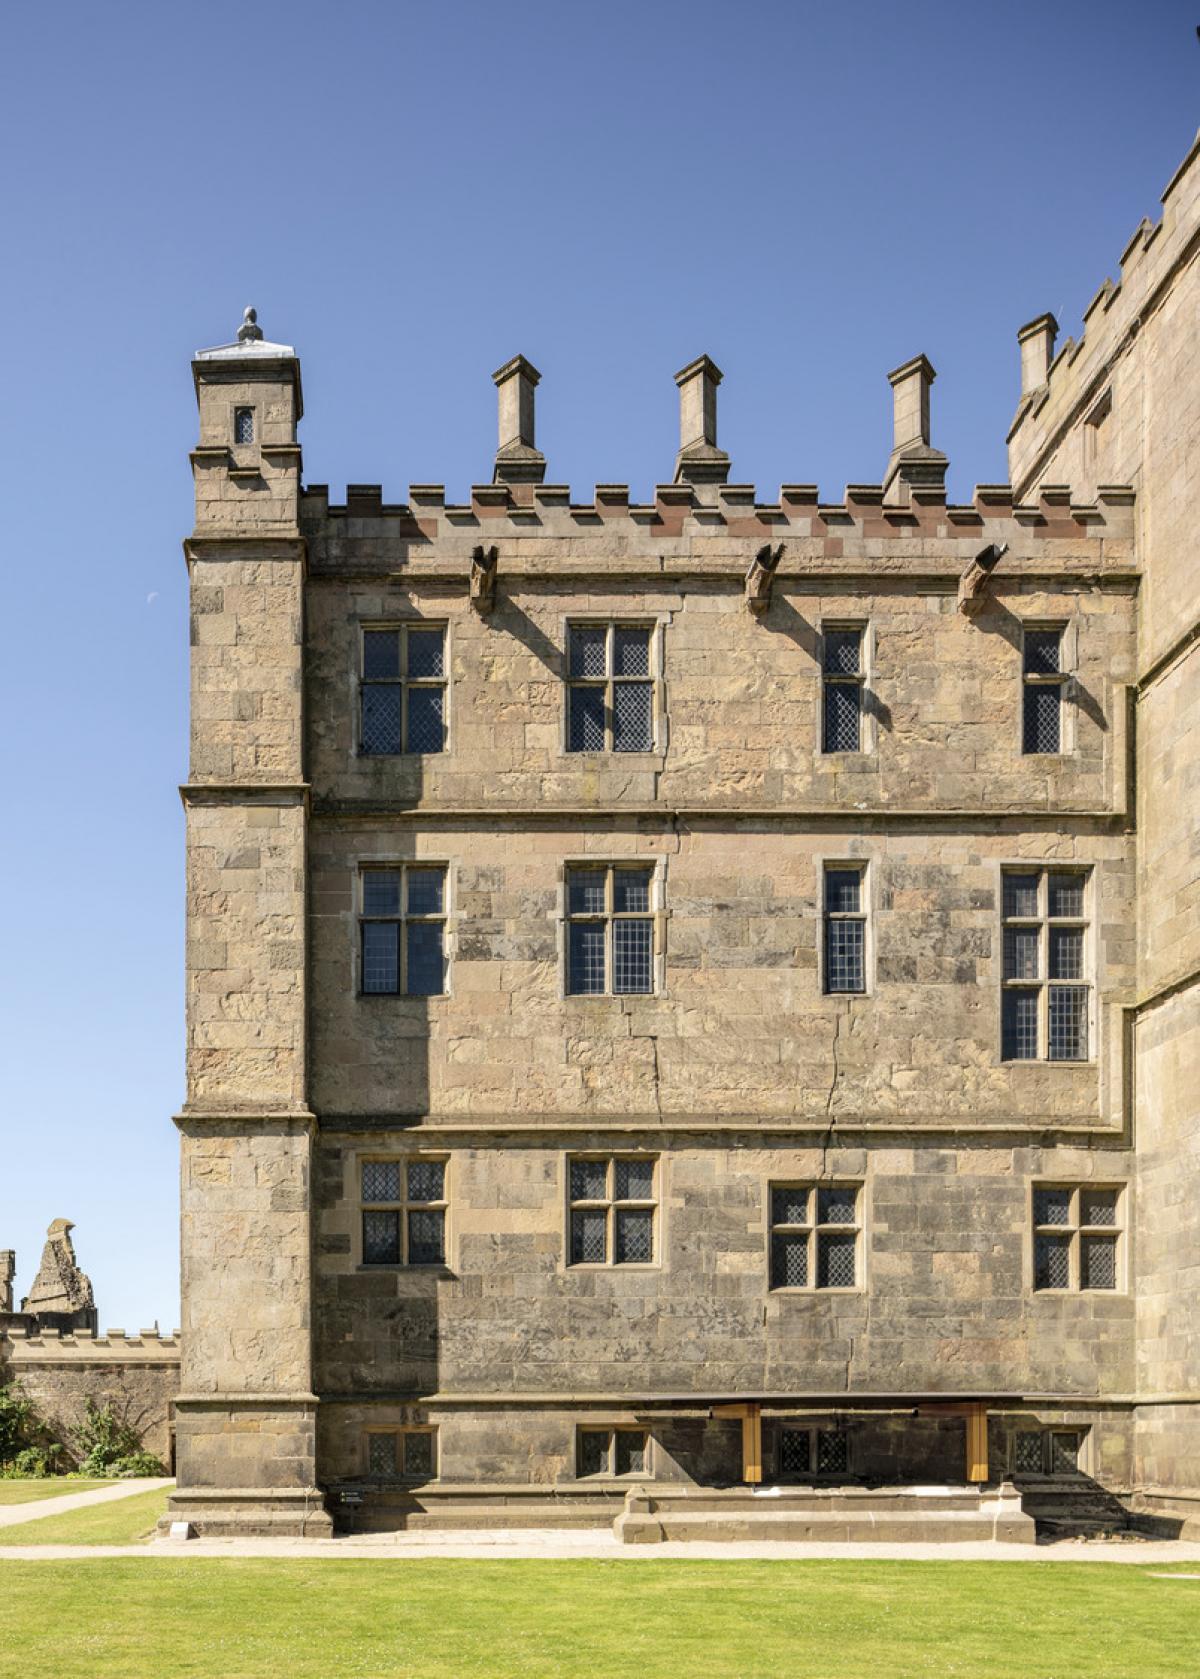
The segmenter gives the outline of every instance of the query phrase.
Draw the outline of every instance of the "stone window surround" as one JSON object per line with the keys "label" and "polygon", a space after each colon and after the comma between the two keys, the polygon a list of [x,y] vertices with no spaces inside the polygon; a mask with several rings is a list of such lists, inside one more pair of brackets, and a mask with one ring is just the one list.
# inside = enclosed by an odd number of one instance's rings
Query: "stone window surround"
{"label": "stone window surround", "polygon": [[[257,408],[252,402],[237,402],[231,406],[231,414],[229,435],[235,447],[252,447],[258,443]],[[243,415],[247,417],[250,436],[245,439],[238,436]]]}
{"label": "stone window surround", "polygon": [[[996,927],[999,933],[993,948],[993,968],[996,991],[1004,992],[1004,877],[1008,874],[1079,874],[1085,878],[1084,904],[1085,938],[1084,982],[1088,992],[1088,1056],[1084,1059],[1050,1059],[1044,1052],[1033,1058],[1013,1059],[1004,1058],[1002,995],[995,1012],[995,1064],[1011,1074],[1023,1069],[1076,1071],[1104,1066],[1106,1046],[1101,1043],[1103,1019],[1097,974],[1099,970],[1098,931],[1102,924],[1100,893],[1101,871],[1094,863],[1038,855],[993,860],[990,865],[995,881]],[[1038,983],[1043,994],[1040,1010],[1044,1016],[1050,981],[1047,974]],[[1046,1021],[1039,1019],[1039,1049],[1046,1047]],[[1046,889],[1044,884],[1039,885],[1039,905]],[[1041,916],[1043,926],[1049,917]]]}
{"label": "stone window surround", "polygon": [[[1024,1427],[1019,1423],[1008,1432],[1005,1455],[1009,1476],[1025,1479],[1035,1476],[1047,1480],[1086,1477],[1093,1475],[1093,1427],[1086,1423],[1036,1424]],[[1017,1468],[1017,1436],[1035,1434],[1040,1440],[1043,1466],[1039,1471]],[[1073,1471],[1053,1467],[1052,1437],[1057,1435],[1072,1435],[1078,1440],[1077,1466]]]}
{"label": "stone window surround", "polygon": [[[374,853],[355,858],[353,865],[353,918],[351,996],[356,1003],[381,1002],[395,1006],[424,1007],[446,1002],[452,996],[455,952],[456,896],[455,884],[457,859],[452,857],[421,857],[408,854],[401,856]],[[441,868],[444,874],[442,919],[444,930],[444,988],[442,992],[425,996],[413,996],[403,992],[368,992],[363,989],[362,961],[363,875],[372,870],[404,870],[408,868]]]}
{"label": "stone window surround", "polygon": [[[443,1148],[412,1148],[404,1150],[368,1146],[346,1152],[346,1168],[349,1174],[348,1199],[353,1211],[351,1226],[351,1260],[355,1273],[420,1275],[437,1277],[454,1274],[455,1228],[453,1193],[454,1151]],[[445,1167],[443,1201],[437,1204],[444,1208],[443,1231],[444,1260],[440,1263],[411,1265],[404,1263],[366,1263],[364,1259],[362,1220],[363,1208],[377,1204],[364,1201],[362,1193],[362,1167],[369,1162],[396,1162],[400,1165],[404,1200],[396,1205],[400,1211],[402,1226],[407,1209],[407,1167],[410,1162],[423,1160],[440,1163]],[[400,1424],[391,1429],[398,1432]]]}
{"label": "stone window surround", "polygon": [[[1024,1292],[1032,1300],[1044,1299],[1059,1300],[1086,1296],[1119,1297],[1129,1295],[1128,1210],[1129,1183],[1113,1179],[1085,1180],[1035,1175],[1026,1181],[1026,1239],[1024,1245]],[[1116,1286],[1111,1289],[1086,1289],[1079,1282],[1079,1250],[1081,1233],[1116,1236]],[[1039,1228],[1071,1238],[1071,1284],[1067,1289],[1036,1288],[1035,1236]],[[1068,1225],[1039,1227],[1035,1224],[1034,1201],[1035,1190],[1063,1189],[1072,1191],[1072,1219]],[[1078,1212],[1080,1191],[1115,1191],[1117,1198],[1114,1224],[1109,1226],[1090,1226],[1081,1224]]]}
{"label": "stone window surround", "polygon": [[[815,704],[814,742],[816,761],[833,766],[839,758],[857,759],[876,753],[878,739],[875,710],[872,700],[874,689],[876,640],[874,622],[865,616],[831,614],[818,620],[818,645],[816,651],[817,678]],[[826,751],[824,745],[824,720],[826,673],[824,669],[825,639],[826,631],[855,630],[860,632],[861,679],[858,685],[860,696],[859,727],[859,748],[857,752]]]}
{"label": "stone window surround", "polygon": [[[1077,708],[1075,698],[1078,663],[1078,617],[1032,615],[1020,620],[1021,637],[1017,655],[1015,722],[1013,737],[1014,753],[1024,766],[1040,761],[1054,763],[1077,756]],[[1028,680],[1025,668],[1025,634],[1029,631],[1060,631],[1061,706],[1060,715],[1060,740],[1058,753],[1026,753],[1024,749],[1024,722],[1025,692]]]}
{"label": "stone window surround", "polygon": [[[666,902],[667,859],[664,854],[643,855],[585,852],[559,857],[557,868],[557,931],[558,999],[570,1005],[596,1006],[601,1005],[618,1006],[635,1005],[666,994],[666,929],[668,914]],[[568,988],[569,940],[568,895],[568,874],[572,869],[637,868],[650,870],[650,913],[653,922],[652,987],[651,992],[620,994],[609,991],[598,993],[572,993]]]}
{"label": "stone window surround", "polygon": [[[875,990],[877,878],[880,872],[874,865],[874,858],[837,853],[813,855],[815,905],[818,924],[817,945],[817,984],[819,997],[827,1003],[871,997]],[[861,992],[832,992],[827,989],[826,950],[825,878],[827,870],[856,870],[862,875],[860,902],[864,926],[863,971],[864,985]]]}
{"label": "stone window surround", "polygon": [[[559,1272],[566,1276],[591,1272],[611,1274],[665,1270],[664,1257],[666,1249],[666,1224],[665,1159],[661,1153],[632,1147],[611,1149],[593,1149],[578,1147],[564,1150],[560,1156],[560,1196],[563,1237]],[[618,1204],[610,1192],[605,1198],[608,1211],[605,1261],[571,1261],[571,1161],[584,1159],[604,1160],[610,1163],[607,1180],[610,1191],[614,1188],[612,1163],[619,1160],[650,1162],[653,1174],[653,1258],[648,1261],[616,1261],[614,1257],[614,1206]],[[650,1204],[640,1200],[629,1204],[643,1206]]]}
{"label": "stone window surround", "polygon": [[[360,771],[365,761],[386,763],[397,761],[420,764],[428,757],[444,757],[453,750],[452,668],[454,631],[453,616],[446,614],[427,616],[412,608],[381,615],[371,614],[356,615],[353,622],[354,647],[354,666],[350,674],[349,715],[352,720],[351,738],[347,762],[349,767]],[[363,753],[361,743],[362,721],[361,700],[365,663],[365,632],[409,629],[407,628],[443,631],[443,677],[440,681],[443,695],[442,729],[443,741],[441,753]],[[401,686],[407,686],[408,677],[400,678]],[[437,686],[437,679],[429,679],[429,685]]]}
{"label": "stone window surround", "polygon": [[[782,1445],[781,1436],[784,1431],[808,1433],[811,1469],[803,1475],[802,1485],[833,1481],[839,1483],[857,1478],[857,1432],[847,1419],[807,1412],[792,1414],[772,1413],[766,1425],[770,1430],[771,1450],[775,1479],[784,1479],[785,1473],[781,1466]],[[815,1466],[818,1460],[817,1435],[837,1432],[844,1436],[846,1447],[846,1470],[822,1473]]]}
{"label": "stone window surround", "polygon": [[432,1465],[430,1475],[408,1475],[401,1469],[392,1477],[386,1478],[393,1484],[402,1482],[424,1485],[440,1477],[439,1431],[436,1425],[380,1424],[367,1424],[362,1431],[360,1451],[363,1478],[376,1479],[369,1466],[370,1436],[387,1435],[397,1437],[398,1453],[403,1451],[399,1438],[411,1435],[429,1435],[432,1440]]}
{"label": "stone window surround", "polygon": [[[584,611],[566,612],[560,616],[558,632],[561,664],[560,677],[562,700],[559,711],[559,755],[565,766],[579,767],[581,761],[600,760],[632,765],[663,764],[670,744],[665,665],[665,634],[673,616],[670,612],[654,611],[622,613],[610,611]],[[647,752],[614,754],[608,747],[604,752],[587,753],[569,750],[570,685],[570,631],[573,627],[594,628],[610,626],[648,627],[653,631],[650,644],[650,664],[653,689],[652,712],[653,748]]]}
{"label": "stone window surround", "polygon": [[[623,1422],[609,1423],[602,1420],[590,1419],[573,1425],[571,1462],[575,1479],[588,1484],[609,1483],[627,1484],[637,1480],[656,1478],[655,1440],[651,1430],[644,1425]],[[606,1434],[610,1437],[609,1452],[609,1469],[592,1474],[580,1474],[582,1436],[586,1434]],[[619,1434],[634,1434],[642,1437],[644,1444],[644,1466],[642,1470],[618,1473],[615,1467],[614,1437]]]}
{"label": "stone window surround", "polygon": [[[868,1292],[867,1261],[870,1245],[867,1239],[869,1224],[869,1178],[839,1175],[820,1179],[801,1174],[792,1176],[775,1173],[764,1180],[763,1234],[764,1238],[764,1292],[769,1298],[784,1297],[808,1298],[830,1296],[856,1296]],[[772,1266],[772,1239],[775,1231],[773,1197],[776,1188],[804,1188],[809,1192],[811,1221],[806,1227],[809,1231],[807,1281],[804,1285],[774,1285]],[[818,1287],[816,1283],[816,1235],[818,1228],[846,1232],[853,1230],[856,1238],[855,1253],[855,1283],[852,1287],[840,1286]],[[830,1188],[849,1188],[856,1190],[855,1225],[817,1225],[815,1191]]]}

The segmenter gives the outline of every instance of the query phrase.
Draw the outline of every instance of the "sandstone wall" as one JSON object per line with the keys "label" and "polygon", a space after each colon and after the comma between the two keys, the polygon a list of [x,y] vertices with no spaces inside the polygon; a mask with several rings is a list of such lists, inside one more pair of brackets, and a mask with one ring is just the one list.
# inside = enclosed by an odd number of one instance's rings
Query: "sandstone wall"
{"label": "sandstone wall", "polygon": [[100,1405],[111,1403],[116,1414],[138,1432],[144,1447],[171,1469],[174,1461],[174,1398],[179,1390],[180,1348],[178,1333],[167,1337],[148,1330],[132,1336],[112,1330],[98,1337],[82,1331],[63,1336],[47,1331],[32,1336],[11,1331],[0,1337],[0,1382],[14,1381],[33,1402],[57,1439],[73,1451],[72,1429],[82,1421],[88,1397]]}

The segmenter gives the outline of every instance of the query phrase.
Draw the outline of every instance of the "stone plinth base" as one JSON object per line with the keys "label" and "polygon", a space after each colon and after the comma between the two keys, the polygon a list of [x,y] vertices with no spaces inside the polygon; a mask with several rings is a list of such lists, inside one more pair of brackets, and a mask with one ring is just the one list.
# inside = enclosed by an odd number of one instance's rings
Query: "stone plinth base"
{"label": "stone plinth base", "polygon": [[1167,1537],[1190,1541],[1200,1541],[1200,1488],[1183,1489],[1145,1488],[1134,1494],[1128,1501],[1138,1530],[1154,1537]]}
{"label": "stone plinth base", "polygon": [[626,1543],[655,1543],[667,1541],[810,1541],[823,1543],[1004,1541],[1034,1543],[1036,1525],[1023,1511],[1015,1487],[1006,1483],[988,1488],[923,1487],[861,1488],[768,1487],[760,1489],[655,1488],[645,1485],[629,1490],[624,1510],[613,1523],[614,1536]]}
{"label": "stone plinth base", "polygon": [[471,1529],[607,1529],[624,1504],[624,1488],[570,1487],[452,1483],[411,1489],[393,1489],[345,1484],[329,1492],[328,1499],[338,1533],[377,1533],[411,1531],[457,1531]]}
{"label": "stone plinth base", "polygon": [[325,1507],[324,1496],[318,1487],[303,1489],[221,1488],[194,1488],[171,1493],[167,1513],[159,1524],[159,1532],[167,1535],[173,1522],[187,1522],[198,1537],[250,1537],[257,1536],[326,1538],[333,1535],[333,1523]]}

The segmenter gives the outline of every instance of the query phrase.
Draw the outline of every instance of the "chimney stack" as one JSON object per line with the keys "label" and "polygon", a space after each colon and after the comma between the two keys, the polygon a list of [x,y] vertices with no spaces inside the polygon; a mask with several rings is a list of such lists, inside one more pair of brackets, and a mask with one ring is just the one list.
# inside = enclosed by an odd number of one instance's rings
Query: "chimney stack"
{"label": "chimney stack", "polygon": [[680,392],[680,448],[677,456],[674,476],[676,483],[726,483],[730,468],[729,456],[717,446],[717,410],[716,391],[724,376],[708,355],[703,355],[674,375]]}
{"label": "chimney stack", "polygon": [[535,446],[535,390],[541,375],[525,357],[517,355],[497,370],[492,376],[498,390],[498,450],[495,458],[494,483],[543,483],[546,471],[545,457]]}
{"label": "chimney stack", "polygon": [[894,505],[908,503],[912,489],[944,490],[947,457],[931,445],[930,388],[937,374],[925,355],[920,355],[890,372],[888,378],[893,389],[894,417],[893,447],[884,478],[884,501]]}
{"label": "chimney stack", "polygon": [[1020,328],[1017,333],[1021,357],[1021,398],[1040,390],[1048,381],[1049,369],[1054,356],[1054,348],[1059,326],[1052,313],[1044,313]]}

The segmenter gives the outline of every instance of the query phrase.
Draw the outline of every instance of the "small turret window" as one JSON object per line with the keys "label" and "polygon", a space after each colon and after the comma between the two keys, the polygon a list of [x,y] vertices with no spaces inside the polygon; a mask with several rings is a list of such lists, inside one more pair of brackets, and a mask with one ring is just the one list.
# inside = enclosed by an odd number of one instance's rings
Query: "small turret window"
{"label": "small turret window", "polygon": [[234,437],[235,443],[240,445],[253,444],[255,440],[254,409],[250,407],[236,407],[234,417]]}

